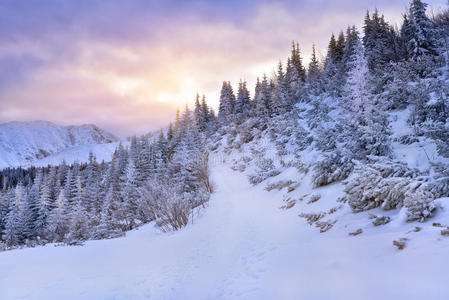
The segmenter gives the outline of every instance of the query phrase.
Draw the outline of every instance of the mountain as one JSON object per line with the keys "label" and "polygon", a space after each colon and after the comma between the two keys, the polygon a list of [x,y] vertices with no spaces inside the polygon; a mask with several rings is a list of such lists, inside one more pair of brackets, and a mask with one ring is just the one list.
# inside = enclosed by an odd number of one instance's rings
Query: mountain
{"label": "mountain", "polygon": [[13,122],[0,124],[0,168],[22,166],[30,165],[34,162],[65,151],[71,148],[97,144],[106,144],[118,141],[118,138],[112,134],[94,125],[89,124],[78,126],[62,126],[43,121],[23,122]]}

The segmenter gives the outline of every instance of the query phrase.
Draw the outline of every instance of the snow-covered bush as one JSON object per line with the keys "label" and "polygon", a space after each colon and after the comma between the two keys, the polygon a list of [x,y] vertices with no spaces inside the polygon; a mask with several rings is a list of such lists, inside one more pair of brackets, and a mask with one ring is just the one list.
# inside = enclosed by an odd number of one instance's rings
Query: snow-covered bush
{"label": "snow-covered bush", "polygon": [[375,208],[380,206],[385,209],[390,209],[402,204],[405,198],[405,194],[408,190],[408,187],[411,182],[409,178],[399,177],[389,177],[393,175],[391,169],[386,165],[377,164],[376,166],[357,163],[354,169],[354,176],[345,183],[345,190],[346,195],[343,199],[343,201],[347,201],[354,212],[360,212]]}
{"label": "snow-covered bush", "polygon": [[314,141],[315,141],[314,145],[318,150],[325,151],[332,151],[336,149],[336,141],[335,137],[337,136],[337,132],[335,128],[331,127],[325,128],[320,124],[316,127],[315,132],[315,137]]}
{"label": "snow-covered bush", "polygon": [[280,174],[280,171],[276,169],[272,159],[263,158],[259,158],[256,164],[257,169],[256,170],[256,174],[250,175],[249,176],[249,180],[251,184],[256,185],[262,182],[268,178],[276,176]]}
{"label": "snow-covered bush", "polygon": [[265,188],[266,191],[271,191],[275,189],[279,190],[279,191],[285,188],[290,187],[295,184],[296,184],[296,182],[291,180],[282,180],[280,181],[268,184]]}
{"label": "snow-covered bush", "polygon": [[313,172],[312,181],[315,187],[323,186],[337,181],[346,179],[352,171],[354,165],[352,161],[347,157],[343,155],[338,151],[336,151],[325,155],[325,158],[313,166]]}
{"label": "snow-covered bush", "polygon": [[375,226],[379,226],[387,224],[391,221],[391,218],[388,216],[382,216],[370,215],[370,219],[373,219],[372,224]]}
{"label": "snow-covered bush", "polygon": [[140,190],[140,196],[142,202],[140,206],[142,210],[141,214],[145,216],[149,220],[153,219],[156,220],[156,225],[163,231],[173,231],[178,230],[188,224],[190,214],[192,209],[191,204],[182,197],[180,193],[173,184],[167,184],[166,182],[162,182],[158,180],[154,180],[146,183]]}
{"label": "snow-covered bush", "polygon": [[388,210],[404,206],[407,210],[407,220],[412,221],[417,220],[422,221],[431,216],[436,207],[433,201],[435,198],[428,185],[424,185],[424,182],[414,177],[415,173],[402,165],[393,163],[389,164],[376,163],[372,165],[363,165],[359,163],[355,166],[354,173],[354,177],[347,181],[345,189],[346,196],[343,198],[349,205],[354,212],[359,212],[369,210],[378,207]]}
{"label": "snow-covered bush", "polygon": [[435,198],[433,193],[430,192],[428,186],[424,184],[415,189],[411,189],[406,193],[404,202],[404,206],[407,210],[406,213],[407,217],[407,221],[418,221],[423,222],[428,218],[432,217],[433,214],[437,207],[434,201]]}

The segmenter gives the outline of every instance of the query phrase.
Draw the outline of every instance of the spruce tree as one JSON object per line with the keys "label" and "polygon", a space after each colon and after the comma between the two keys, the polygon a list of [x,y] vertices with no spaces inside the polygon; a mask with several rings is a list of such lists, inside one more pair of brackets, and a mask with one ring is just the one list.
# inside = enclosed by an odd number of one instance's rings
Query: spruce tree
{"label": "spruce tree", "polygon": [[58,196],[56,201],[56,205],[54,209],[50,213],[48,218],[47,227],[48,237],[51,241],[56,242],[60,242],[64,241],[69,229],[70,224],[69,211],[67,208],[67,200],[64,195],[64,192],[61,191]]}
{"label": "spruce tree", "polygon": [[223,124],[227,124],[227,122],[229,122],[233,120],[233,116],[235,103],[235,97],[233,92],[232,87],[229,81],[228,82],[224,81],[222,86],[219,105],[219,110],[218,115],[219,121]]}
{"label": "spruce tree", "polygon": [[410,58],[416,59],[424,55],[437,56],[435,34],[431,21],[426,14],[426,7],[429,5],[419,0],[412,0],[410,4],[409,13],[409,18],[407,22],[404,22],[403,26],[407,26],[407,28],[402,28],[405,35],[407,46],[407,51]]}
{"label": "spruce tree", "polygon": [[316,55],[316,52],[315,45],[312,45],[312,53],[311,60],[308,67],[308,80],[309,82],[313,82],[317,80],[320,74],[320,67],[318,59]]}
{"label": "spruce tree", "polygon": [[239,85],[236,102],[235,105],[235,110],[236,120],[238,124],[242,123],[243,122],[250,116],[251,110],[251,104],[250,99],[249,92],[246,86],[246,81],[244,81],[240,80]]}

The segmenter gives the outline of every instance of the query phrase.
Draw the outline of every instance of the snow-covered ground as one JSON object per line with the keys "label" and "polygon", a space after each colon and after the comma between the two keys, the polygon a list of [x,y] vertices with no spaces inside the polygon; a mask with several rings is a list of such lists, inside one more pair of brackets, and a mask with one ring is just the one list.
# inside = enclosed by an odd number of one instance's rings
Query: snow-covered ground
{"label": "snow-covered ground", "polygon": [[[409,224],[399,219],[381,227],[369,225],[365,214],[340,213],[341,219],[332,230],[320,234],[317,228],[310,227],[298,214],[308,206],[318,210],[333,206],[341,188],[338,184],[326,187],[319,201],[309,204],[304,201],[288,210],[280,210],[286,190],[266,192],[263,184],[255,187],[250,186],[245,174],[232,171],[227,164],[220,164],[216,158],[211,174],[216,187],[208,208],[202,211],[192,224],[180,231],[172,233],[160,233],[151,224],[131,232],[124,238],[87,242],[84,246],[62,247],[49,246],[0,252],[0,299],[219,299],[446,299],[449,292],[447,281],[449,238],[440,236],[440,228],[433,227],[431,223],[419,224],[421,231],[413,232],[417,223]],[[391,242],[400,238],[409,238],[405,250],[397,250]],[[449,223],[448,215],[443,210],[431,222]],[[291,178],[294,172],[288,169],[276,179]],[[347,234],[364,225],[362,234],[353,237]],[[307,182],[302,185],[307,190]]]}
{"label": "snow-covered ground", "polygon": [[[119,145],[119,142],[112,142],[114,143],[98,144],[94,144],[77,146],[68,148],[58,153],[49,156],[42,159],[36,160],[31,163],[27,163],[22,166],[26,167],[30,166],[41,167],[45,167],[49,165],[59,165],[64,161],[68,164],[73,164],[75,161],[80,162],[87,162],[91,152],[95,155],[97,162],[111,162],[113,154]],[[129,145],[129,142],[125,141],[123,144],[124,146]]]}

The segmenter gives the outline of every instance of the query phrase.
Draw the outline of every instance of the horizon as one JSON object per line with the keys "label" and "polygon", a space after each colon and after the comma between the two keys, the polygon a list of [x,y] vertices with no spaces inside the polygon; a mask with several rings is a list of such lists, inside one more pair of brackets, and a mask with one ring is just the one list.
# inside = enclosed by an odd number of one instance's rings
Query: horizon
{"label": "horizon", "polygon": [[[409,1],[361,1],[355,4],[350,1],[277,1],[219,1],[212,4],[201,1],[168,1],[163,3],[137,0],[105,2],[99,1],[59,1],[47,0],[36,4],[9,0],[0,5],[0,122],[44,120],[61,125],[94,124],[120,137],[143,134],[166,126],[174,117],[177,109],[194,103],[196,93],[205,94],[207,102],[216,110],[222,81],[231,81],[235,91],[240,78],[247,80],[252,96],[256,79],[266,73],[269,77],[280,60],[284,61],[289,54],[291,41],[298,41],[306,64],[314,43],[320,55],[325,55],[330,35],[355,24],[359,32],[367,9],[373,11],[377,7],[390,24],[399,24]],[[427,1],[430,12],[446,5],[446,0]]]}

